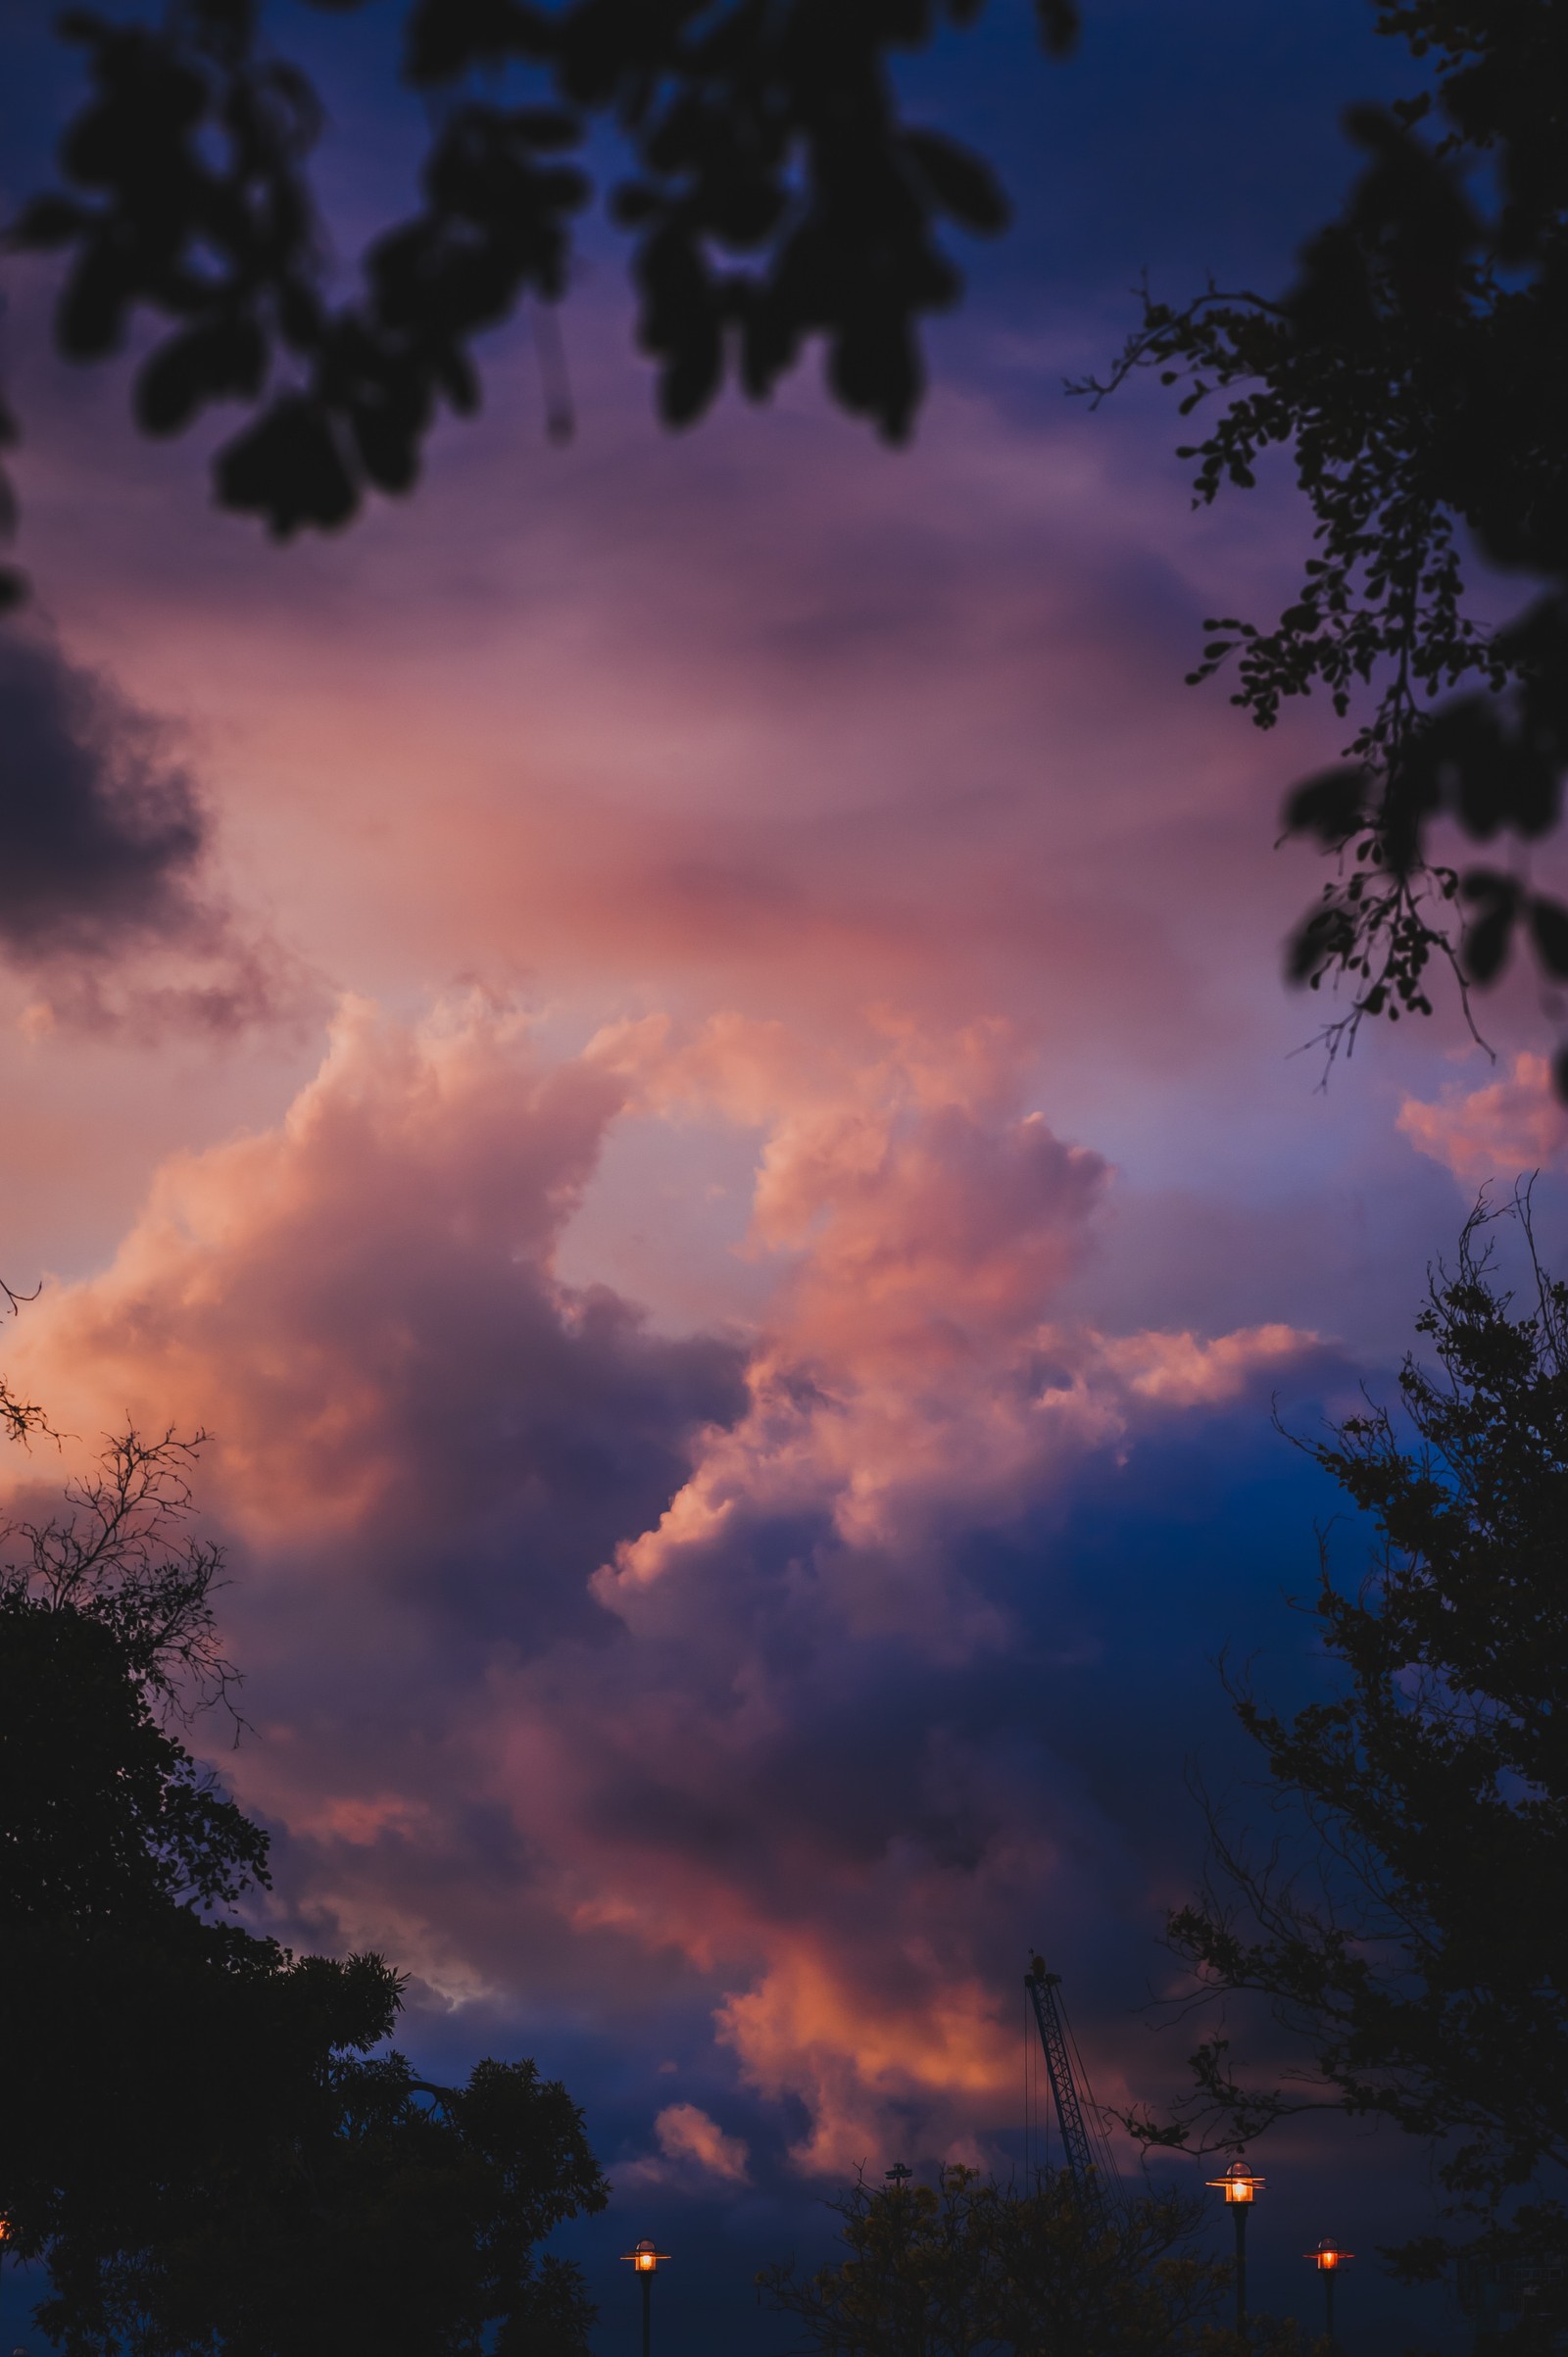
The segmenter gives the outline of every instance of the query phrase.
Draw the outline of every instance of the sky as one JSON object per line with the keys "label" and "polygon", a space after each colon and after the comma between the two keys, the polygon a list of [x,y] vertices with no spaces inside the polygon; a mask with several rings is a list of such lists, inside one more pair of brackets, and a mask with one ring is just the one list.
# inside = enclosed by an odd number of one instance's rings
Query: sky
{"label": "sky", "polygon": [[[1144,269],[1158,293],[1281,280],[1348,175],[1339,110],[1412,81],[1360,0],[1265,13],[1221,0],[1090,0],[1075,61],[1038,60],[1016,0],[907,71],[910,105],[998,157],[1019,209],[1007,240],[965,252],[969,298],[931,337],[932,386],[912,448],[892,452],[827,406],[808,362],[767,410],[727,402],[690,435],[658,428],[614,241],[592,230],[563,322],[578,430],[552,445],[528,332],[492,340],[481,421],[440,431],[420,489],[337,537],[277,548],[206,502],[204,434],[151,448],[126,423],[126,370],[71,371],[50,357],[47,270],[11,263],[3,363],[26,429],[17,472],[32,608],[0,641],[0,1274],[39,1295],[6,1331],[6,1368],[72,1441],[8,1462],[14,1512],[30,1510],[122,1422],[207,1432],[198,1495],[233,1574],[220,1605],[250,1726],[213,1757],[275,1844],[266,1923],[298,1947],[379,1946],[413,1976],[400,2042],[430,2072],[525,2052],[571,2087],[616,2190],[608,2214],[565,2234],[602,2299],[602,2357],[630,2349],[635,2311],[615,2256],[648,2232],[675,2255],[659,2288],[665,2348],[783,2350],[789,2331],[752,2305],[757,2266],[827,2245],[826,2199],[861,2167],[1021,2158],[1024,1963],[1038,1944],[1055,1966],[1100,2098],[1170,2101],[1190,2040],[1149,2005],[1176,1984],[1160,1927],[1202,1870],[1197,1778],[1249,1805],[1220,1656],[1287,1702],[1322,1689],[1300,1596],[1339,1500],[1286,1438],[1391,1388],[1427,1278],[1480,1188],[1537,1168],[1546,1252],[1561,1233],[1566,1128],[1547,1092],[1541,1010],[1510,985],[1485,1005],[1489,1056],[1455,1015],[1367,1039],[1325,1082],[1310,1005],[1278,982],[1280,938],[1320,882],[1308,853],[1273,847],[1282,789],[1337,749],[1333,716],[1307,708],[1268,737],[1184,678],[1210,612],[1278,610],[1302,534],[1286,481],[1196,516],[1157,389],[1092,410],[1061,386],[1116,350]],[[1317,2122],[1262,2150],[1256,2297],[1315,2314],[1302,2249],[1330,2231],[1366,2253],[1343,2300],[1348,2342],[1396,2329],[1458,2346],[1456,2319],[1379,2278],[1374,2246],[1434,2223],[1427,2160],[1400,2140]],[[389,11],[332,23],[278,7],[329,97],[321,180],[343,253],[408,198],[420,121],[386,83]],[[72,82],[39,7],[4,0],[6,200],[39,177]],[[1328,1537],[1352,1578],[1366,1541],[1343,1516]]]}

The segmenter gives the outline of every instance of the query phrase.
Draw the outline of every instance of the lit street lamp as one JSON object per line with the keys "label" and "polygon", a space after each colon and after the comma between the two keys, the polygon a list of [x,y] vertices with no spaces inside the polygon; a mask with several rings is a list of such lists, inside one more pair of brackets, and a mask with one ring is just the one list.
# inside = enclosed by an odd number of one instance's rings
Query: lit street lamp
{"label": "lit street lamp", "polygon": [[1310,2252],[1304,2255],[1312,2259],[1322,2278],[1325,2299],[1325,2336],[1331,2347],[1334,2341],[1334,2288],[1338,2270],[1352,2259],[1354,2254],[1345,2250],[1332,2240],[1326,2238]]}
{"label": "lit street lamp", "polygon": [[1250,2207],[1265,2183],[1264,2179],[1250,2172],[1245,2162],[1239,2158],[1220,2180],[1205,2181],[1212,2187],[1222,2189],[1226,2203],[1233,2207],[1236,2230],[1236,2331],[1239,2340],[1245,2340],[1247,2318],[1246,2274],[1246,2228]]}
{"label": "lit street lamp", "polygon": [[622,2255],[623,2262],[632,2264],[641,2281],[642,2296],[642,2357],[651,2357],[651,2293],[653,2277],[662,2262],[667,2260],[669,2254],[660,2253],[652,2240],[644,2239],[636,2244],[632,2252]]}

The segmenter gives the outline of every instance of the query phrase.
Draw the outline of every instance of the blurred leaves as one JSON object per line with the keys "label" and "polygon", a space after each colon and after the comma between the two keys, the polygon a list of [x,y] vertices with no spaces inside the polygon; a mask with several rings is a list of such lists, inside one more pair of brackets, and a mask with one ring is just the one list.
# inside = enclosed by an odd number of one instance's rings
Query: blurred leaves
{"label": "blurred leaves", "polygon": [[[89,93],[60,145],[63,189],[33,196],[9,225],[13,246],[66,257],[55,329],[63,353],[86,362],[117,354],[140,311],[171,323],[137,374],[133,413],[149,434],[178,433],[218,403],[251,413],[214,464],[219,504],[259,516],[276,537],[347,524],[369,491],[409,492],[440,408],[471,416],[481,400],[475,342],[529,299],[554,306],[569,284],[573,221],[593,197],[583,152],[596,124],[609,124],[631,152],[631,172],[610,192],[611,217],[630,233],[641,348],[656,362],[660,415],[673,427],[697,421],[730,380],[760,401],[820,336],[833,397],[895,442],[908,435],[924,385],[920,320],[958,299],[962,280],[937,239],[941,222],[988,235],[1005,226],[1008,205],[988,164],[943,134],[902,123],[890,72],[894,52],[928,46],[942,25],[972,22],[985,0],[577,0],[548,11],[519,0],[411,0],[405,16],[404,78],[444,100],[421,174],[422,209],[371,241],[355,300],[334,299],[310,171],[323,112],[305,74],[271,47],[253,0],[172,0],[156,25],[73,10],[61,30],[84,52]],[[1066,55],[1078,28],[1070,0],[1040,0],[1039,34],[1049,53]],[[492,92],[509,74],[534,86],[526,104],[498,104]]]}

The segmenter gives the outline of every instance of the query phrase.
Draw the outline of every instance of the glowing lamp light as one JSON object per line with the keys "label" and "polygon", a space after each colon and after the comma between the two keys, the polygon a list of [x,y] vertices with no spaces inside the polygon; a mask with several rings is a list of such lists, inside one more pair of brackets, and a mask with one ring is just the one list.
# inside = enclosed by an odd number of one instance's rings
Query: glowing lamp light
{"label": "glowing lamp light", "polygon": [[1265,2179],[1250,2172],[1244,2161],[1238,2159],[1220,2180],[1205,2181],[1210,2187],[1222,2190],[1227,2204],[1250,2204],[1265,2185]]}
{"label": "glowing lamp light", "polygon": [[1355,2255],[1344,2249],[1331,2238],[1324,2238],[1314,2249],[1302,2255],[1313,2261],[1323,2285],[1325,2322],[1325,2336],[1331,2350],[1335,2347],[1334,2313],[1337,2273]]}
{"label": "glowing lamp light", "polygon": [[652,2280],[660,2264],[667,2259],[669,2254],[660,2252],[653,2240],[644,2238],[635,2245],[632,2251],[621,2255],[622,2262],[631,2264],[641,2282],[642,2340],[642,2357],[652,2357]]}
{"label": "glowing lamp light", "polygon": [[1246,2343],[1247,2316],[1246,2228],[1250,2207],[1266,2181],[1250,2171],[1245,2161],[1237,2159],[1221,2178],[1205,2182],[1209,2186],[1222,2191],[1226,2204],[1233,2209],[1236,2237],[1235,2287],[1236,2293],[1236,2331],[1239,2341]]}

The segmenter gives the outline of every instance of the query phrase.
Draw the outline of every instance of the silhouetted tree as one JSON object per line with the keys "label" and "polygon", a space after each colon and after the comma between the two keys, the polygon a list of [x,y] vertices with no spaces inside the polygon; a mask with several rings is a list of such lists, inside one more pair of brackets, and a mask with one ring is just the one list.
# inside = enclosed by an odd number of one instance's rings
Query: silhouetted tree
{"label": "silhouetted tree", "polygon": [[[1379,1543],[1371,1573],[1350,1593],[1336,1584],[1327,1553],[1313,1610],[1323,1650],[1344,1675],[1334,1695],[1284,1717],[1244,1689],[1235,1695],[1240,1719],[1262,1752],[1279,1838],[1262,1850],[1216,1818],[1213,1869],[1203,1897],[1173,1915],[1169,1936],[1203,1992],[1259,1995],[1309,2066],[1282,2087],[1246,2079],[1218,2035],[1198,2049],[1196,2097],[1176,2123],[1138,2125],[1152,2143],[1246,2142],[1278,2119],[1317,2106],[1385,2118],[1439,2147],[1441,2180],[1461,2205],[1499,2217],[1524,2187],[1547,2195],[1568,2155],[1568,1286],[1538,1266],[1525,1195],[1515,1204],[1534,1276],[1524,1303],[1498,1282],[1480,1207],[1465,1227],[1455,1267],[1438,1271],[1418,1324],[1437,1364],[1404,1363],[1400,1416],[1373,1405],[1305,1447],[1375,1524]],[[1562,2243],[1563,2212],[1540,2198],[1514,2222],[1524,2249]]]}
{"label": "silhouetted tree", "polygon": [[[1183,310],[1146,297],[1144,319],[1111,379],[1080,388],[1101,395],[1135,367],[1152,367],[1182,393],[1182,414],[1232,393],[1206,437],[1179,454],[1197,461],[1196,504],[1255,483],[1262,454],[1287,449],[1312,522],[1299,589],[1271,629],[1233,615],[1211,619],[1196,682],[1235,663],[1237,703],[1267,730],[1286,700],[1321,687],[1356,725],[1343,764],[1298,785],[1285,806],[1285,831],[1316,839],[1337,869],[1290,944],[1289,973],[1310,986],[1348,984],[1349,1006],[1324,1032],[1331,1054],[1368,1017],[1429,1012],[1433,958],[1452,966],[1461,990],[1495,979],[1522,936],[1550,983],[1568,978],[1568,908],[1523,880],[1520,861],[1451,864],[1438,853],[1446,828],[1476,844],[1537,843],[1559,827],[1568,756],[1568,22],[1558,0],[1376,0],[1379,30],[1404,39],[1433,74],[1433,85],[1390,109],[1352,108],[1347,127],[1369,161],[1342,216],[1304,247],[1297,283],[1279,298],[1212,289]],[[1544,592],[1501,628],[1482,624],[1463,606],[1467,543],[1494,566],[1537,577]],[[1568,1047],[1555,1067],[1559,1091],[1568,1096]]]}
{"label": "silhouetted tree", "polygon": [[[46,2258],[53,2287],[40,2318],[69,2350],[158,2357],[222,2348],[237,2357],[327,2357],[368,2334],[388,2352],[476,2352],[497,2328],[501,2346],[576,2357],[592,2317],[576,2270],[535,2253],[559,2220],[607,2198],[576,2106],[529,2064],[480,2063],[462,2089],[420,2083],[398,2053],[372,2054],[394,2025],[403,1984],[379,1956],[296,1958],[233,1919],[233,1903],[268,1880],[266,1839],[171,1730],[193,1706],[230,1694],[235,1678],[217,1642],[210,1599],[221,1553],[189,1531],[188,1472],[197,1441],[128,1435],[110,1445],[97,1474],[71,1485],[59,1515],[3,1532],[13,1557],[0,1572],[0,2207],[14,2251]],[[0,1386],[0,1417],[20,1439],[46,1429],[38,1408]]]}
{"label": "silhouetted tree", "polygon": [[[1194,2252],[1198,2206],[1175,2193],[1148,2193],[1109,2207],[1102,2218],[1085,2211],[1069,2177],[1056,2173],[1020,2187],[956,2165],[942,2169],[934,2185],[868,2186],[863,2181],[830,2206],[839,2216],[846,2257],[802,2280],[788,2264],[767,2269],[757,2279],[766,2303],[799,2319],[808,2347],[830,2357],[1163,2357],[1211,2345],[1208,2324],[1229,2283],[1227,2266]],[[1213,2346],[1234,2345],[1234,2336],[1214,2334]]]}
{"label": "silhouetted tree", "polygon": [[541,2238],[577,2210],[603,2207],[606,2189],[586,2141],[581,2115],[560,2083],[542,2081],[531,2063],[480,2062],[461,2088],[418,2081],[401,2054],[368,2059],[338,2050],[316,2076],[259,2155],[220,2150],[221,2175],[165,2205],[145,2236],[65,2234],[50,2250],[54,2296],[39,2305],[38,2322],[67,2346],[151,2357],[222,2350],[224,2357],[335,2357],[361,2347],[398,2357],[467,2357],[491,2349],[539,2357],[582,2357],[595,2314],[575,2266],[536,2251]]}

